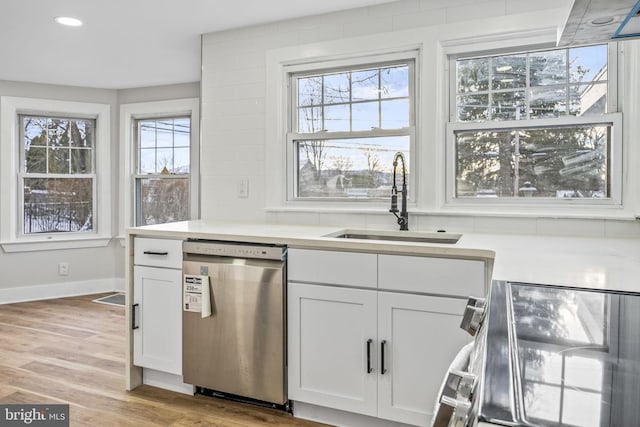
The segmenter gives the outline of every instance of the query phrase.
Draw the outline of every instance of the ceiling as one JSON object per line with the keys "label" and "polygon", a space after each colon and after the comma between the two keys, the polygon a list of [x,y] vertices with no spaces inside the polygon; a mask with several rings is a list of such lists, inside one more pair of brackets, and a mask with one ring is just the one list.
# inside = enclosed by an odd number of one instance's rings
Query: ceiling
{"label": "ceiling", "polygon": [[[205,33],[389,2],[393,0],[139,0],[0,0],[0,80],[21,81],[112,89],[140,87],[200,81],[200,35]],[[73,16],[85,22],[80,28],[64,27],[54,22],[56,16]]]}

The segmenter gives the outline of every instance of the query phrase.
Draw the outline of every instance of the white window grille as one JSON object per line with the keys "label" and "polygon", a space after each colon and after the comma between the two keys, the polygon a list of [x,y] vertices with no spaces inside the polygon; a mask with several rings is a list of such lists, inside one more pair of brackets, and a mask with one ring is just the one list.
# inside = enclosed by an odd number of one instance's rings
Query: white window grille
{"label": "white window grille", "polygon": [[328,63],[299,65],[288,67],[290,111],[287,137],[290,173],[289,200],[320,200],[329,201],[377,200],[390,197],[392,160],[396,152],[402,152],[410,165],[415,146],[416,124],[415,116],[416,70],[416,52],[368,58],[369,62],[337,66]]}
{"label": "white window grille", "polygon": [[616,85],[616,45],[599,45],[498,54],[457,56],[450,59],[451,78],[450,117],[448,128],[450,177],[448,184],[448,201],[455,203],[529,203],[535,200],[545,203],[621,204],[621,116],[617,114]]}
{"label": "white window grille", "polygon": [[135,226],[165,223],[190,219],[191,139],[191,120],[190,116],[144,119],[137,119],[136,124],[136,141],[135,208]]}
{"label": "white window grille", "polygon": [[96,120],[92,119],[35,115],[19,115],[21,166],[19,172],[19,185],[22,190],[19,204],[21,228],[21,233],[25,235],[41,233],[90,232],[94,231],[94,215],[96,211],[95,190],[96,181],[95,166],[95,136]]}

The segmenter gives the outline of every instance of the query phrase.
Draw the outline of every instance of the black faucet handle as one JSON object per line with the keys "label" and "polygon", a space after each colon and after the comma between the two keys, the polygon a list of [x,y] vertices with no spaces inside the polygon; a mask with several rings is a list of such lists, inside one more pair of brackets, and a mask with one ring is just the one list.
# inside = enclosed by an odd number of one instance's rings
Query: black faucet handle
{"label": "black faucet handle", "polygon": [[389,211],[390,212],[398,212],[398,207],[397,194],[392,194],[391,197],[391,207]]}

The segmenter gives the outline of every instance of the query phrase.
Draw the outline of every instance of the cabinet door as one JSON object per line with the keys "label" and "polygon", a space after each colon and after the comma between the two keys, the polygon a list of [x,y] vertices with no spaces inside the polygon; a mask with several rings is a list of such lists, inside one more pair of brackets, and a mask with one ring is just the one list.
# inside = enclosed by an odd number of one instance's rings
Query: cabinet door
{"label": "cabinet door", "polygon": [[[378,417],[421,426],[429,426],[440,385],[450,364],[460,348],[472,339],[459,327],[466,300],[441,297],[423,296],[396,293],[378,292],[379,342],[385,341],[384,350],[384,362],[385,374],[380,371],[378,387]],[[382,362],[382,354],[378,357]]]}
{"label": "cabinet door", "polygon": [[134,290],[133,307],[137,329],[134,329],[134,364],[140,366],[174,374],[181,375],[182,367],[182,270],[134,266]]}
{"label": "cabinet door", "polygon": [[[288,391],[290,399],[368,415],[376,415],[377,385],[376,353],[377,307],[377,292],[346,288],[288,283],[288,352],[289,356]],[[368,352],[370,369],[368,370]]]}

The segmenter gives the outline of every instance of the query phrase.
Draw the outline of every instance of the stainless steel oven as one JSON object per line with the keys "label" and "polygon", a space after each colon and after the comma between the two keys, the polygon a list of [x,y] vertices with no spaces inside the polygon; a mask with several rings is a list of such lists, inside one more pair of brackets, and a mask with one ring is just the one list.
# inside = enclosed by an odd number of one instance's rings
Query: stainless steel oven
{"label": "stainless steel oven", "polygon": [[470,299],[462,325],[475,336],[473,347],[468,352],[468,357],[448,374],[442,390],[433,424],[439,426],[477,426],[494,425],[517,426],[576,426],[585,427],[640,426],[640,294],[499,281],[493,281],[487,301]]}
{"label": "stainless steel oven", "polygon": [[286,370],[286,248],[281,246],[202,241],[186,241],[183,246],[184,297],[183,302],[183,381],[196,386],[198,391],[224,397],[250,399],[275,406],[284,405],[287,409]]}

